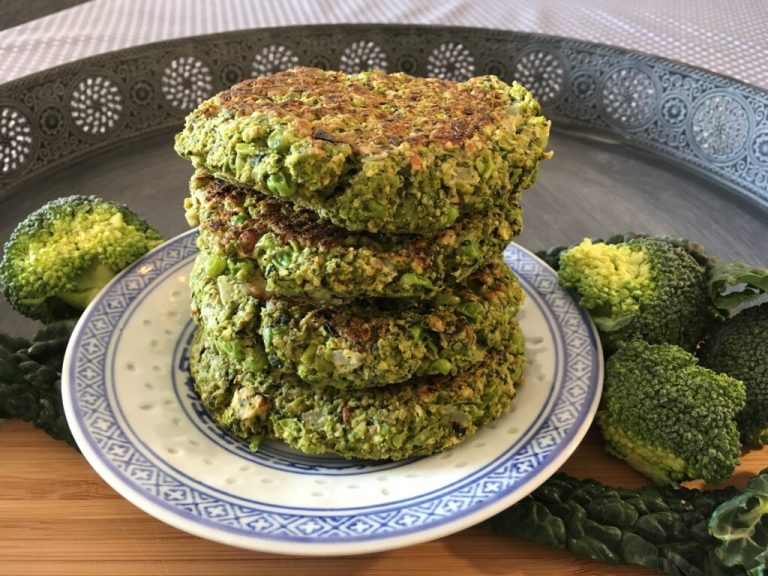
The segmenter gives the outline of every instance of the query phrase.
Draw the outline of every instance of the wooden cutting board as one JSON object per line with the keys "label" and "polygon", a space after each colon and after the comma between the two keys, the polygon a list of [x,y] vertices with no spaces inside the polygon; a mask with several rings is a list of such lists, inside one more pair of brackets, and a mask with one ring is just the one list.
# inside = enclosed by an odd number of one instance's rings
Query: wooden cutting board
{"label": "wooden cutting board", "polygon": [[[654,572],[640,568],[597,563],[518,539],[494,535],[479,526],[436,541],[392,551],[354,557],[310,558],[280,556],[242,550],[197,538],[160,522],[129,503],[108,486],[75,450],[25,423],[13,421],[0,425],[0,574],[4,576],[85,576],[172,575],[197,576],[311,575],[336,576],[359,574],[437,574],[441,576],[500,575],[648,575]],[[634,487],[646,483],[642,476],[604,452],[599,434],[593,429],[562,469],[578,477],[591,477],[612,485]],[[768,466],[768,450],[745,453],[740,469],[729,482],[743,488],[749,476]]]}

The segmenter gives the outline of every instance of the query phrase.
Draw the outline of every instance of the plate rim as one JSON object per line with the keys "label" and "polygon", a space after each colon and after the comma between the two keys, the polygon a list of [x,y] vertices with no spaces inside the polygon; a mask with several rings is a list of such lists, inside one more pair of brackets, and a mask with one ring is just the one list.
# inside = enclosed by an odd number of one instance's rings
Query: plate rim
{"label": "plate rim", "polygon": [[[193,535],[224,544],[257,551],[302,556],[332,556],[361,554],[384,551],[433,540],[452,534],[481,522],[523,498],[547,480],[575,451],[591,426],[600,401],[603,383],[604,362],[598,333],[594,324],[583,310],[578,308],[579,314],[595,344],[594,389],[591,403],[585,402],[580,419],[567,432],[570,437],[554,455],[548,454],[546,464],[536,468],[536,474],[505,495],[453,519],[447,519],[422,530],[411,530],[391,536],[379,537],[349,541],[317,541],[308,536],[306,542],[295,539],[279,539],[257,534],[237,534],[203,517],[189,518],[173,507],[161,505],[164,500],[123,478],[86,434],[87,428],[78,416],[77,399],[73,364],[80,338],[90,321],[95,309],[117,284],[155,257],[197,232],[193,229],[170,239],[118,274],[91,303],[82,315],[75,328],[66,351],[62,372],[62,389],[65,413],[76,442],[88,462],[104,481],[131,503],[155,518]],[[189,258],[181,257],[171,266],[152,279],[140,290],[139,295],[148,290],[171,270]],[[550,267],[528,249],[512,242],[505,251],[512,247],[530,257],[543,269],[552,271]],[[460,482],[471,485],[477,478]],[[125,305],[125,311],[132,307],[132,300]],[[108,347],[102,354],[107,357],[110,353]],[[109,343],[114,343],[114,337],[110,336]]]}

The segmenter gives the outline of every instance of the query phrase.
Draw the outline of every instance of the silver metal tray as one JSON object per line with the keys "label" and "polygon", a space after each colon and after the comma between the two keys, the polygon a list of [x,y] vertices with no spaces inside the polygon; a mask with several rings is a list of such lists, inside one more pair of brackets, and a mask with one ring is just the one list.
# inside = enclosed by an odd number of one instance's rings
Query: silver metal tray
{"label": "silver metal tray", "polygon": [[[18,221],[48,200],[67,194],[95,194],[124,202],[170,237],[185,230],[182,205],[192,167],[173,153],[173,134],[180,128],[184,115],[199,101],[247,76],[272,72],[300,64],[354,72],[373,67],[455,79],[491,72],[509,81],[515,78],[533,91],[554,123],[551,144],[556,156],[543,166],[539,180],[524,196],[525,229],[518,243],[532,249],[630,230],[681,235],[701,242],[718,255],[766,266],[768,231],[768,93],[743,83],[665,59],[601,45],[547,36],[466,28],[378,25],[335,25],[242,31],[146,45],[77,61],[0,86],[0,242],[4,242]],[[0,303],[0,329],[28,335],[34,327]]]}

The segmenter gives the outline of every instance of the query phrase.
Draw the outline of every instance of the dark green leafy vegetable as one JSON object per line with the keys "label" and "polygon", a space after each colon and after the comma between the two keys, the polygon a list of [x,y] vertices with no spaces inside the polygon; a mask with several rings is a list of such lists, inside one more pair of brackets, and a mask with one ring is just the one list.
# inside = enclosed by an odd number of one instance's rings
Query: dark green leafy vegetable
{"label": "dark green leafy vegetable", "polygon": [[[12,337],[4,333],[0,333],[0,396],[6,388],[11,386],[18,382],[21,377],[21,372],[19,368],[16,353],[21,350],[28,348],[30,344],[26,339]],[[0,418],[7,417],[2,399],[0,399]]]}
{"label": "dark green leafy vegetable", "polygon": [[724,565],[731,567],[744,567],[750,576],[760,576],[766,574],[768,567],[768,468],[756,476],[750,479],[744,492],[720,504],[711,517],[709,523],[709,532],[721,542],[714,552]]}
{"label": "dark green leafy vegetable", "polygon": [[733,487],[715,491],[701,491],[678,487],[647,486],[636,489],[615,488],[590,480],[579,480],[563,474],[556,474],[530,495],[488,521],[487,525],[496,533],[520,537],[601,561],[637,565],[677,576],[759,575],[765,572],[768,516],[768,468],[752,479],[744,493]]}
{"label": "dark green leafy vegetable", "polygon": [[74,327],[75,321],[62,321],[43,327],[30,342],[0,334],[0,418],[18,418],[31,422],[56,439],[63,440],[75,446],[64,415],[61,394],[61,373],[64,356],[69,338]]}
{"label": "dark green leafy vegetable", "polygon": [[715,371],[725,373],[742,381],[746,389],[746,405],[736,418],[743,442],[750,447],[759,448],[768,444],[768,302],[743,310],[719,326],[706,338],[699,353],[701,364]]}

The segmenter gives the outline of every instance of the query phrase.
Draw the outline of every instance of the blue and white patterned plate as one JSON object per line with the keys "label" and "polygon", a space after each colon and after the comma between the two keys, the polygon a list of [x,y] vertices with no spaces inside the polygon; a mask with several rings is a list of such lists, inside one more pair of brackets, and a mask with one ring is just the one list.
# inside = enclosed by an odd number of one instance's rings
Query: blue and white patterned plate
{"label": "blue and white patterned plate", "polygon": [[480,522],[525,496],[559,468],[584,436],[594,416],[602,388],[602,359],[594,326],[567,293],[559,288],[555,273],[533,255],[513,243],[504,257],[519,277],[528,296],[519,315],[527,343],[526,377],[512,410],[460,446],[441,455],[398,462],[368,462],[302,455],[277,442],[267,442],[255,453],[220,431],[206,414],[191,387],[187,371],[187,350],[194,327],[189,318],[188,276],[196,251],[194,230],[168,242],[119,275],[86,310],[71,340],[63,372],[63,393],[67,418],[80,448],[94,469],[124,497],[151,515],[192,534],[244,548],[287,554],[335,555],[365,553],[409,545],[441,537]]}

